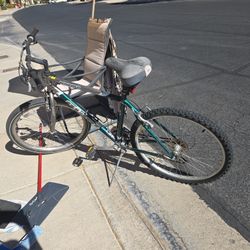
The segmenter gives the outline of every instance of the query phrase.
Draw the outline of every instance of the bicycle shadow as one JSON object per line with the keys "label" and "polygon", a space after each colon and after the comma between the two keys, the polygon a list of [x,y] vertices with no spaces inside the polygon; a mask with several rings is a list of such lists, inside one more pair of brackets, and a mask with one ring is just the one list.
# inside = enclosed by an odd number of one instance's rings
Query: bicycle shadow
{"label": "bicycle shadow", "polygon": [[9,82],[8,92],[20,94],[22,94],[34,97],[42,97],[42,94],[40,92],[32,90],[31,92],[28,92],[28,88],[27,84],[24,83],[18,75],[17,77],[10,79]]}
{"label": "bicycle shadow", "polygon": [[8,152],[20,155],[28,155],[33,156],[38,154],[33,153],[23,150],[20,148],[19,148],[14,144],[10,141],[6,143],[5,148]]}
{"label": "bicycle shadow", "polygon": [[[10,141],[6,143],[5,148],[8,152],[15,154],[22,155],[31,156],[35,156],[39,154],[37,153],[35,153],[29,152],[20,148],[19,148],[13,144],[14,143]],[[89,147],[90,146],[81,143],[81,144],[76,146],[75,148],[77,149],[79,147],[80,150],[81,148],[81,151],[86,153],[88,151]]]}
{"label": "bicycle shadow", "polygon": [[[169,178],[145,165],[141,162],[135,154],[131,153],[127,153],[125,154],[124,154],[120,162],[119,167],[125,170],[127,170],[133,172],[139,172],[164,179],[169,180]],[[109,186],[110,186],[112,181],[110,181],[110,172],[112,177],[112,180],[116,171],[116,167],[119,160],[120,154],[120,153],[114,150],[97,150],[97,153],[99,157],[103,162],[105,167],[106,172]],[[192,172],[168,166],[165,164],[161,164],[158,166],[164,169],[168,172],[174,174],[185,176],[192,176]],[[97,156],[94,160],[98,160]]]}
{"label": "bicycle shadow", "polygon": [[[125,153],[120,161],[119,168],[133,172],[139,172],[153,176],[162,178],[167,179],[162,176],[158,174],[158,173],[147,167],[142,163],[141,162],[135,154],[131,153]],[[110,187],[112,183],[112,178],[111,178],[114,174],[115,169],[120,155],[120,153],[114,150],[97,150],[97,153],[99,157],[103,162],[105,167],[108,183]]]}

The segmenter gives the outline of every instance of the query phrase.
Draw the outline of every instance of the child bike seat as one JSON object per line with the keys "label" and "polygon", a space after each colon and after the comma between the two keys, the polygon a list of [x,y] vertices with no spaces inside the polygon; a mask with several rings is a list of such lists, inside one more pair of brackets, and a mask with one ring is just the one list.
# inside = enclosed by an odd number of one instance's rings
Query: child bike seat
{"label": "child bike seat", "polygon": [[133,87],[139,83],[148,76],[152,69],[151,61],[148,58],[144,57],[139,57],[128,60],[112,57],[108,57],[105,62],[108,67],[116,71],[123,83],[124,87],[132,88]]}

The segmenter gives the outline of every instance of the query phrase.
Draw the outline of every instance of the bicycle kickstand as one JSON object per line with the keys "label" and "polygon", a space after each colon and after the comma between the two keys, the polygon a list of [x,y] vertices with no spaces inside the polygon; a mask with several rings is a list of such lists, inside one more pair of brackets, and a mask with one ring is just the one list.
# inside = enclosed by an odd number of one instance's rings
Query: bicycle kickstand
{"label": "bicycle kickstand", "polygon": [[121,150],[121,152],[119,158],[115,167],[115,169],[112,175],[112,177],[110,181],[110,187],[112,183],[117,169],[120,165],[121,160],[124,155],[126,152],[125,150]]}

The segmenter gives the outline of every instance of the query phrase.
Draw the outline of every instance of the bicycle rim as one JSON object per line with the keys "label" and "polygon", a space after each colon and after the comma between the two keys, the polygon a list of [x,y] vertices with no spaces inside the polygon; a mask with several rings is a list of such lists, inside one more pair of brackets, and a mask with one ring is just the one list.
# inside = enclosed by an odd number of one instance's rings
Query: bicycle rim
{"label": "bicycle rim", "polygon": [[[27,109],[17,114],[14,118],[11,126],[12,138],[15,143],[22,148],[35,153],[41,152],[46,153],[51,153],[60,152],[71,148],[77,144],[86,137],[87,133],[89,129],[89,124],[85,118],[81,116],[75,111],[67,105],[62,103],[58,103],[55,105],[56,121],[55,126],[55,130],[51,133],[50,126],[50,117],[51,113],[48,108],[44,101],[36,104],[32,105]],[[42,146],[39,146],[39,142],[41,134],[41,132],[39,129],[40,123],[42,126]]]}

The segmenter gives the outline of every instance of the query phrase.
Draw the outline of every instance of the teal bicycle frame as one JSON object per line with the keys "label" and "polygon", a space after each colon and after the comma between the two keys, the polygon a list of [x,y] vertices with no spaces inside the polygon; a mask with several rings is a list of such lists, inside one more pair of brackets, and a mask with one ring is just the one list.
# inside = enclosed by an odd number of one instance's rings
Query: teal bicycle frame
{"label": "teal bicycle frame", "polygon": [[[170,159],[174,159],[174,154],[172,150],[155,134],[148,122],[142,120],[145,120],[141,118],[142,111],[138,109],[135,105],[126,98],[121,102],[121,110],[118,114],[117,127],[117,133],[115,137],[106,125],[96,116],[91,113],[86,109],[78,103],[71,99],[68,95],[63,92],[57,87],[53,86],[53,88],[56,92],[56,95],[71,106],[71,107],[81,115],[85,117],[90,123],[95,125],[101,132],[115,143],[118,144],[122,141],[122,136],[124,120],[125,115],[127,106],[133,113],[137,120],[139,120],[145,129],[157,142],[163,150],[166,156]],[[156,156],[162,155],[159,153],[155,153],[144,150],[132,148],[127,147],[129,146],[125,146],[125,148],[134,151]],[[158,126],[162,128],[168,132],[162,125],[157,122],[155,122]]]}

